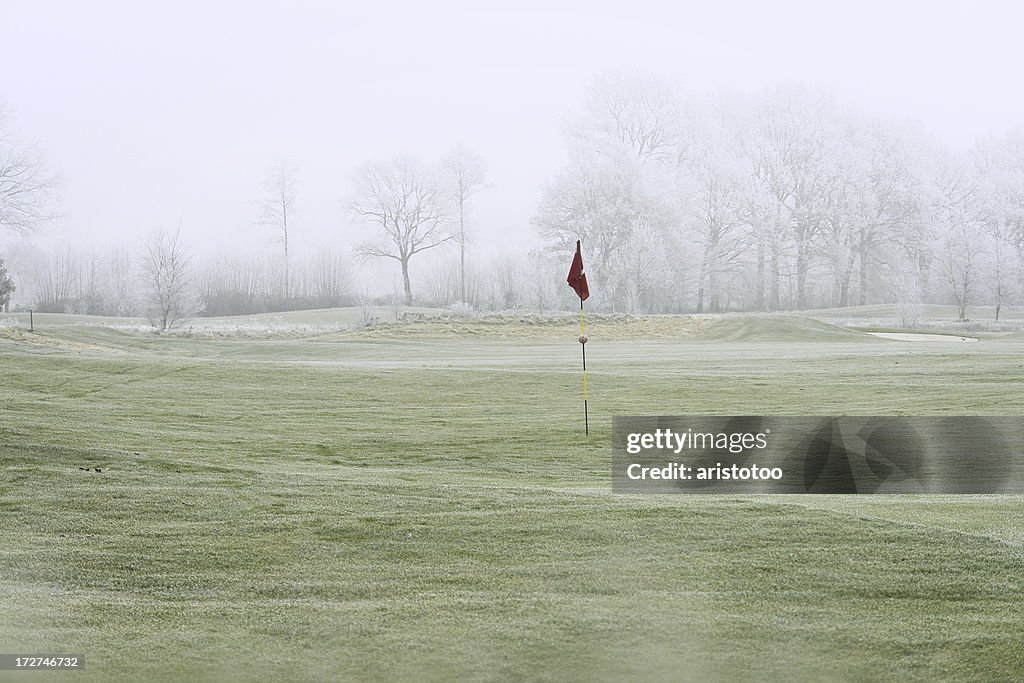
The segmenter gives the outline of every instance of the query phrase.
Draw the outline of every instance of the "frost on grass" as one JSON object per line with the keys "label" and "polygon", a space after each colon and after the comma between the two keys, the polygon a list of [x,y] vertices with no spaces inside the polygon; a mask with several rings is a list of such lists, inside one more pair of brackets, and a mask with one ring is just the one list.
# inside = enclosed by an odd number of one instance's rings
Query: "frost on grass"
{"label": "frost on grass", "polygon": [[841,327],[862,328],[885,328],[940,332],[957,334],[978,333],[1013,333],[1024,332],[1024,320],[968,320],[962,322],[950,319],[921,319],[912,325],[902,325],[896,317],[856,318],[824,317],[820,319]]}
{"label": "frost on grass", "polygon": [[159,332],[150,325],[113,324],[106,327],[132,333],[157,334],[168,337],[193,338],[291,338],[315,336],[323,334],[349,331],[358,327],[351,323],[324,323],[262,322],[234,323],[215,321],[194,321],[180,328]]}

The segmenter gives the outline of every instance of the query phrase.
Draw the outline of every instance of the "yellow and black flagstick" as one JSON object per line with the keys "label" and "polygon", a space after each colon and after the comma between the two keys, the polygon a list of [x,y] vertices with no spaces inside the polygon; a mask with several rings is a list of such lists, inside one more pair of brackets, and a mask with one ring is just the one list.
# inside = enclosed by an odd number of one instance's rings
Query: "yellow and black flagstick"
{"label": "yellow and black flagstick", "polygon": [[584,302],[589,296],[589,290],[583,264],[581,249],[581,240],[577,240],[576,249],[567,278],[567,282],[580,298],[581,321],[581,333],[578,339],[581,345],[583,362],[583,388],[585,423],[585,433],[589,436],[589,422],[586,377],[586,361],[585,346],[588,340],[585,331]]}
{"label": "yellow and black flagstick", "polygon": [[584,303],[581,297],[581,334],[579,340],[581,344],[582,354],[583,376],[583,393],[585,413],[585,434],[589,436],[588,398],[587,397],[586,362],[586,357],[585,350],[588,339],[585,333],[584,308]]}

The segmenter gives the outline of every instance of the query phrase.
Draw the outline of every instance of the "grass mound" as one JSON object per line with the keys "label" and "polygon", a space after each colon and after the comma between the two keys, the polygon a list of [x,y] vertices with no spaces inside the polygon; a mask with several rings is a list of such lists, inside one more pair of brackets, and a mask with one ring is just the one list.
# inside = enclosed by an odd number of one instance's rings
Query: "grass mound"
{"label": "grass mound", "polygon": [[[373,317],[373,324],[366,325],[357,309],[332,309],[223,318],[195,318],[161,336],[155,334],[152,328],[134,319],[51,314],[37,322],[37,334],[50,335],[50,341],[29,337],[23,326],[5,328],[3,339],[18,339],[26,343],[76,343],[91,348],[148,348],[159,336],[180,344],[192,339],[230,341],[254,339],[340,341],[359,339],[401,340],[476,339],[534,340],[541,341],[574,339],[580,332],[579,313],[502,313],[460,317],[437,309],[409,308],[389,317]],[[685,315],[679,314],[641,315],[586,313],[586,333],[596,341],[670,340],[681,341],[743,341],[758,342],[869,341],[875,339],[864,332],[806,316],[750,313]]]}
{"label": "grass mound", "polygon": [[861,332],[841,327],[814,319],[794,316],[748,314],[750,315],[729,315],[718,317],[713,324],[709,326],[702,336],[708,340],[725,341],[869,341],[871,337]]}
{"label": "grass mound", "polygon": [[31,332],[24,328],[0,326],[0,344],[11,345],[16,349],[32,352],[61,351],[73,351],[96,350],[100,347],[91,344],[63,338],[59,338],[48,334],[37,332]]}

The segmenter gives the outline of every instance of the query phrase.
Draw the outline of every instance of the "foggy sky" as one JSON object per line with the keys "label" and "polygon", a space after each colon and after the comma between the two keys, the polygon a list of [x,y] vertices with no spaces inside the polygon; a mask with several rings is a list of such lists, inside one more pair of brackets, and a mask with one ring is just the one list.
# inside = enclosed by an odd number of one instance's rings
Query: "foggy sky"
{"label": "foggy sky", "polygon": [[[824,85],[868,111],[917,118],[954,148],[965,149],[974,138],[1024,123],[1018,33],[1024,11],[999,3],[835,3],[616,3],[174,2],[158,3],[0,1],[0,97],[15,113],[20,138],[40,143],[50,164],[63,177],[62,223],[45,239],[103,246],[136,242],[155,227],[181,226],[194,246],[226,249],[242,244],[272,248],[270,229],[254,226],[264,173],[274,157],[289,156],[301,166],[298,207],[291,226],[296,251],[327,242],[347,248],[372,236],[346,212],[354,169],[362,162],[409,152],[431,162],[459,140],[486,157],[493,188],[478,196],[473,212],[478,254],[534,240],[530,222],[543,185],[565,159],[561,123],[581,106],[589,78],[611,69],[648,71],[676,77],[693,89],[735,88],[747,91],[783,81]],[[391,262],[366,272],[391,277]]]}

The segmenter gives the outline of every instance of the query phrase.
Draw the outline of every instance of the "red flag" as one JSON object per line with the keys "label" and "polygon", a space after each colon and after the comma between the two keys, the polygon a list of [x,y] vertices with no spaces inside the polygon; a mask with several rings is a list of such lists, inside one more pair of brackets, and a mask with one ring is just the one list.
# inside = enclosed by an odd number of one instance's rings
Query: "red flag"
{"label": "red flag", "polygon": [[589,291],[586,276],[583,269],[583,263],[581,251],[581,242],[577,239],[577,248],[571,264],[567,279],[568,284],[577,294],[580,298],[581,302],[586,300],[589,296]]}

